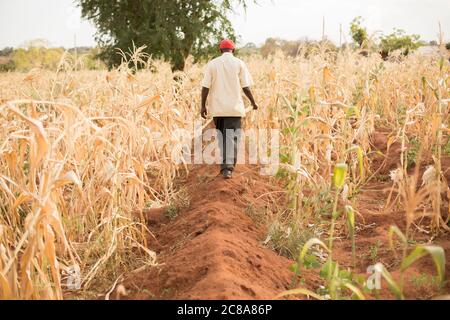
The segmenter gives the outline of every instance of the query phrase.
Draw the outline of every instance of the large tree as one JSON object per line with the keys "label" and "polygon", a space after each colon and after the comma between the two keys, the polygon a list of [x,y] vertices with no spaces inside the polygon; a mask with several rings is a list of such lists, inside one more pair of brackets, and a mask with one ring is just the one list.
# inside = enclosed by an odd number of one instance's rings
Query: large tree
{"label": "large tree", "polygon": [[127,51],[135,45],[140,46],[147,45],[145,52],[157,58],[163,58],[171,63],[173,70],[183,70],[186,58],[191,54],[197,59],[206,56],[221,37],[227,37],[235,39],[235,34],[232,26],[227,16],[233,10],[233,6],[241,6],[246,7],[246,0],[77,0],[82,10],[82,16],[95,24],[98,30],[96,38],[102,49],[101,57],[111,66],[121,63],[121,57],[117,53],[117,48]]}

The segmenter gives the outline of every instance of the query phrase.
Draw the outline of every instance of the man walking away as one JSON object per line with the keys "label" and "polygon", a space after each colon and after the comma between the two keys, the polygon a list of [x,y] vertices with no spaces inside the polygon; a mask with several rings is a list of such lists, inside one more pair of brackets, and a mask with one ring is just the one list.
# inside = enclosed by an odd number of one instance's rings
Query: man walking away
{"label": "man walking away", "polygon": [[254,110],[258,109],[250,89],[253,84],[252,78],[244,62],[233,55],[235,48],[234,42],[228,39],[224,39],[220,44],[221,56],[209,62],[206,67],[204,77],[202,83],[202,95],[201,116],[206,119],[208,113],[213,117],[216,128],[222,135],[222,143],[219,144],[222,159],[221,170],[222,177],[230,180],[237,160],[237,152],[238,134],[241,127],[241,121],[245,114],[245,108],[241,92],[241,88],[250,101]]}

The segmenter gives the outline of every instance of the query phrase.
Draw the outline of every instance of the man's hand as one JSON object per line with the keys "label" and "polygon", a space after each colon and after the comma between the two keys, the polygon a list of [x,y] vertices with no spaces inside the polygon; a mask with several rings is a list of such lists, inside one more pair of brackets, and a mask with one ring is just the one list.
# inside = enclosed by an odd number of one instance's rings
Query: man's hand
{"label": "man's hand", "polygon": [[202,87],[201,100],[201,111],[200,113],[202,118],[205,119],[208,113],[206,107],[207,98],[209,94],[209,89],[205,87]]}
{"label": "man's hand", "polygon": [[259,108],[255,101],[255,100],[249,87],[244,87],[243,90],[246,96],[250,101],[253,108],[253,110],[258,110]]}
{"label": "man's hand", "polygon": [[206,119],[208,113],[206,108],[204,107],[202,107],[201,110],[201,117],[204,119]]}

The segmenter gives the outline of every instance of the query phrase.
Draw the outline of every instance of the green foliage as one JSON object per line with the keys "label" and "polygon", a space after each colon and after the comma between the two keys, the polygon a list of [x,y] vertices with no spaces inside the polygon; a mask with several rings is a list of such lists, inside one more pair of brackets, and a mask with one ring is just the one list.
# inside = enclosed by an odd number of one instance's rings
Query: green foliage
{"label": "green foliage", "polygon": [[442,152],[447,155],[450,155],[450,137],[445,144],[444,144],[442,148]]}
{"label": "green foliage", "polygon": [[0,50],[0,72],[4,72],[13,71],[15,68],[14,62],[11,57],[12,53],[13,53],[14,49],[10,47],[3,48],[5,49]]}
{"label": "green foliage", "polygon": [[369,248],[369,252],[363,255],[363,257],[369,259],[372,264],[374,264],[378,262],[379,258],[379,253],[381,250],[381,248],[382,244],[380,240],[377,240],[375,244],[371,245]]}
{"label": "green foliage", "polygon": [[[331,217],[332,217],[329,234],[329,242],[328,246],[319,239],[315,238],[309,239],[303,246],[297,259],[296,263],[290,266],[290,270],[294,272],[296,276],[300,276],[302,268],[314,268],[318,266],[318,261],[314,256],[308,255],[308,251],[314,247],[321,247],[328,252],[328,259],[322,266],[320,273],[321,277],[326,281],[326,285],[319,293],[317,298],[328,297],[333,300],[342,299],[353,299],[364,300],[365,298],[361,291],[357,286],[361,283],[353,274],[350,269],[340,269],[338,263],[333,260],[332,254],[334,229],[336,220],[339,217],[337,208],[340,191],[344,184],[347,174],[348,166],[344,163],[340,163],[335,166],[333,176],[333,183],[336,190],[334,203]],[[355,222],[354,212],[352,207],[348,206],[346,208],[349,231],[352,237],[352,252],[353,260],[355,260],[355,246],[354,242]],[[298,288],[284,293],[281,295],[300,294],[312,295],[303,288]]]}
{"label": "green foliage", "polygon": [[171,202],[166,209],[164,213],[165,217],[169,219],[170,220],[175,220],[178,216],[180,214],[181,210],[188,208],[190,205],[190,198],[187,189],[183,188],[182,188],[174,195]]}
{"label": "green foliage", "polygon": [[324,300],[321,296],[307,289],[302,288],[298,288],[296,289],[290,290],[283,292],[274,298],[277,298],[275,299],[292,295],[304,295],[308,297],[312,297],[318,300]]}
{"label": "green foliage", "polygon": [[335,165],[333,173],[333,183],[336,189],[340,189],[344,186],[346,177],[347,175],[348,168],[347,164],[343,163],[339,163]]}
{"label": "green foliage", "polygon": [[32,46],[34,42],[30,42],[30,45],[19,49],[7,48],[0,50],[0,72],[16,71],[21,72],[26,72],[34,68],[41,68],[55,71],[60,64],[63,57],[73,62],[77,59],[77,64],[81,69],[88,70],[97,70],[105,68],[104,64],[98,59],[96,57],[99,51],[88,47],[75,48],[67,50],[60,48],[48,48],[41,46]]}
{"label": "green foliage", "polygon": [[379,49],[384,59],[387,58],[392,51],[401,50],[402,54],[406,55],[425,44],[424,42],[420,40],[420,36],[415,34],[407,35],[403,30],[395,28],[391,34],[387,35],[381,35],[380,39],[380,43],[376,46],[369,48],[369,38],[367,29],[362,24],[363,20],[361,17],[357,17],[351,22],[350,29],[350,34],[354,42],[362,49]]}
{"label": "green foliage", "polygon": [[[354,275],[350,269],[340,269],[338,263],[332,260],[330,256],[320,269],[320,275],[326,282],[326,286],[318,291],[318,294],[312,295],[311,292],[303,288],[299,288],[282,293],[282,296],[298,294],[303,294],[310,295],[317,299],[321,299],[328,297],[333,300],[344,299],[353,299],[364,300],[365,298],[361,291],[357,287],[360,281]],[[314,256],[306,254],[314,246],[320,246],[329,251],[328,247],[319,239],[310,239],[303,247],[296,263],[290,266],[291,271],[295,272],[296,276],[301,276],[301,268],[317,268],[319,264]]]}
{"label": "green foliage", "polygon": [[60,48],[51,48],[51,49],[40,47],[30,47],[26,49],[22,48],[14,50],[12,54],[12,60],[14,63],[16,70],[25,72],[38,67],[52,70],[56,70],[58,66],[65,49]]}
{"label": "green foliage", "polygon": [[278,252],[278,253],[291,259],[295,259],[298,253],[307,240],[313,236],[314,236],[314,230],[304,227],[301,217],[295,215],[292,210],[290,210],[281,215],[274,221],[270,224],[267,237],[264,243],[268,247]]}
{"label": "green foliage", "polygon": [[299,265],[304,265],[305,261],[305,257],[306,257],[309,250],[314,246],[320,246],[327,251],[329,251],[329,249],[327,247],[320,239],[316,238],[311,238],[313,239],[308,240],[303,247],[299,255],[298,260]]}
{"label": "green foliage", "polygon": [[165,212],[164,211],[164,216],[170,220],[174,220],[178,217],[180,209],[179,210],[178,206],[173,203],[171,203],[167,208]]}
{"label": "green foliage", "polygon": [[105,66],[103,62],[97,58],[98,54],[100,53],[100,49],[94,48],[96,49],[90,49],[80,57],[82,65],[82,69],[89,70],[98,70],[105,69]]}
{"label": "green foliage", "polygon": [[325,189],[319,191],[315,193],[310,196],[306,196],[302,199],[302,203],[303,207],[311,207],[312,211],[319,214],[319,216],[327,217],[331,216],[331,212],[333,208],[333,203],[334,199],[332,191],[329,189]]}
{"label": "green foliage", "polygon": [[349,205],[345,206],[345,208],[347,215],[347,224],[352,243],[352,263],[354,267],[356,263],[356,253],[355,232],[355,214],[353,209],[354,208]]}
{"label": "green foliage", "polygon": [[[434,278],[441,288],[445,281],[446,258],[444,249],[441,247],[433,245],[417,245],[407,256],[406,254],[408,247],[408,241],[406,236],[401,232],[399,228],[395,226],[391,226],[389,233],[389,246],[396,256],[397,256],[393,241],[393,236],[396,235],[399,239],[403,247],[403,255],[400,269],[402,280],[404,272],[414,263],[418,260],[427,255],[431,257],[435,265],[437,276]],[[395,281],[391,278],[390,280],[385,277],[386,272],[388,274],[387,270],[383,267],[383,276],[388,281],[391,291],[400,299],[404,298],[402,290],[403,284],[397,285]]]}
{"label": "green foliage", "polygon": [[450,42],[446,44],[446,49],[449,50],[450,50]]}
{"label": "green foliage", "polygon": [[409,255],[403,259],[401,266],[401,271],[403,272],[416,261],[428,254],[431,256],[435,265],[437,273],[437,278],[442,284],[445,280],[445,266],[446,262],[444,249],[442,247],[430,245],[420,245],[415,247]]}
{"label": "green foliage", "polygon": [[308,254],[308,250],[309,251],[315,246],[319,246],[328,251],[327,247],[320,239],[316,238],[312,238],[306,242],[303,246],[299,255],[295,263],[291,264],[289,267],[290,271],[294,272],[298,276],[300,276],[302,268],[309,269],[315,269],[320,267],[320,264],[317,258],[314,254]]}
{"label": "green foliage", "polygon": [[416,163],[418,154],[421,146],[419,141],[415,138],[414,138],[410,140],[410,145],[407,152],[407,168],[409,169],[413,167]]}
{"label": "green foliage", "polygon": [[14,50],[12,47],[5,47],[4,49],[0,50],[0,57],[7,57],[11,55]]}
{"label": "green foliage", "polygon": [[438,290],[440,287],[440,282],[438,278],[438,277],[426,274],[427,273],[420,273],[422,274],[412,276],[411,280],[410,281],[413,285],[419,289],[427,288],[431,287],[433,289]]}
{"label": "green foliage", "polygon": [[374,266],[376,270],[381,273],[381,275],[386,281],[391,292],[395,295],[397,299],[402,300],[404,300],[404,296],[402,288],[394,279],[392,275],[386,268],[383,264],[379,263],[378,263]]}
{"label": "green foliage", "polygon": [[415,34],[411,35],[407,35],[404,30],[399,29],[395,29],[391,34],[382,36],[380,45],[382,54],[384,56],[388,56],[392,52],[396,50],[401,50],[403,55],[407,55],[411,52],[423,45],[423,41],[420,41],[420,36]]}
{"label": "green foliage", "polygon": [[15,70],[15,65],[13,60],[9,57],[0,57],[0,72],[4,72],[13,71]]}
{"label": "green foliage", "polygon": [[360,48],[363,48],[363,45],[367,42],[368,38],[368,33],[366,28],[362,26],[362,17],[359,16],[354,19],[351,23],[350,28],[350,34],[354,42],[358,44]]}
{"label": "green foliage", "polygon": [[82,10],[82,16],[95,24],[98,30],[96,38],[103,50],[101,56],[111,67],[121,63],[121,56],[117,54],[117,47],[125,52],[134,46],[139,47],[146,45],[145,53],[149,54],[156,58],[163,58],[171,63],[173,70],[183,70],[187,58],[191,53],[197,60],[217,51],[217,44],[222,37],[235,38],[234,30],[227,16],[238,5],[246,6],[246,0],[230,0],[212,1],[206,0],[192,1],[188,0],[168,1],[145,0],[141,1],[97,0],[77,0]]}

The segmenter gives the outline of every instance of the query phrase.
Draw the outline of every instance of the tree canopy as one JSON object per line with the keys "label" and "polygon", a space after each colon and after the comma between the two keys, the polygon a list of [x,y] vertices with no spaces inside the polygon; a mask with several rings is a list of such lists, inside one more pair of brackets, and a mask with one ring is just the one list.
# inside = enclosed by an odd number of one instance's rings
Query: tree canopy
{"label": "tree canopy", "polygon": [[410,52],[418,48],[424,44],[420,39],[420,36],[415,34],[407,35],[404,30],[399,29],[395,29],[391,34],[387,35],[381,37],[381,41],[380,46],[382,55],[384,56],[396,50],[401,50],[404,55],[406,55]]}
{"label": "tree canopy", "polygon": [[233,11],[233,7],[240,6],[246,7],[246,0],[219,0],[215,1],[205,0],[169,0],[165,1],[151,0],[134,1],[130,0],[78,0],[83,17],[91,21],[97,26],[98,32],[95,38],[103,49],[101,56],[110,66],[118,65],[121,61],[121,56],[117,54],[117,48],[126,51],[135,46],[148,46],[144,51],[156,58],[163,58],[171,63],[173,70],[184,70],[186,58],[191,55],[199,59],[211,53],[211,49],[216,46],[220,38],[227,37],[235,40],[236,36],[227,14]]}
{"label": "tree canopy", "polygon": [[362,17],[359,16],[354,19],[351,23],[350,28],[350,35],[351,35],[354,42],[358,44],[360,48],[363,48],[363,46],[366,42],[368,39],[368,33],[366,28],[362,26]]}
{"label": "tree canopy", "polygon": [[353,40],[361,49],[368,50],[376,50],[380,52],[383,58],[387,58],[391,53],[399,49],[403,55],[407,55],[416,49],[425,44],[424,42],[420,40],[420,36],[416,34],[409,35],[403,30],[394,28],[393,32],[387,35],[381,34],[380,35],[378,43],[372,40],[374,36],[369,37],[367,29],[363,24],[363,20],[362,17],[357,17],[350,23],[350,34]]}

